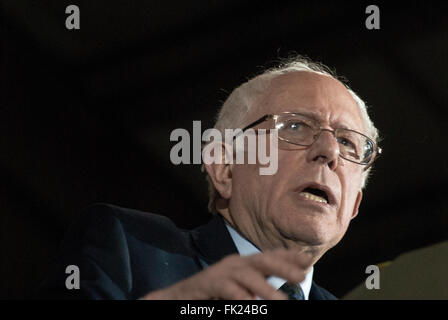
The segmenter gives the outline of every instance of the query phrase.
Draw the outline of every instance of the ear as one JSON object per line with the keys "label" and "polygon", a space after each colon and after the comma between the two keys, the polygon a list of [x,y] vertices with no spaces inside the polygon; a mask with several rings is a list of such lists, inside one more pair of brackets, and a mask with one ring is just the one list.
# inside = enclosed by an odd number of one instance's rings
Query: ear
{"label": "ear", "polygon": [[362,199],[363,194],[361,189],[359,191],[356,198],[351,219],[355,218],[358,214],[359,207]]}
{"label": "ear", "polygon": [[221,142],[222,151],[222,155],[221,159],[215,159],[210,163],[204,163],[204,167],[208,174],[215,188],[219,193],[222,198],[226,199],[230,199],[232,192],[232,172],[233,164],[225,163],[225,153],[228,151],[225,145]]}

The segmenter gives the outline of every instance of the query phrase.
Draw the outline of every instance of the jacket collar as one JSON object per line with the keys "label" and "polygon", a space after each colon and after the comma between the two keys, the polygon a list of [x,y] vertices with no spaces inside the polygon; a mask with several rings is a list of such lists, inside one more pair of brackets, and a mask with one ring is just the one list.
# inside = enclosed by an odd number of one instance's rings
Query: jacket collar
{"label": "jacket collar", "polygon": [[191,231],[190,235],[197,255],[199,259],[210,265],[220,260],[224,257],[238,252],[228,231],[223,220],[222,216],[218,214],[213,217],[208,223]]}

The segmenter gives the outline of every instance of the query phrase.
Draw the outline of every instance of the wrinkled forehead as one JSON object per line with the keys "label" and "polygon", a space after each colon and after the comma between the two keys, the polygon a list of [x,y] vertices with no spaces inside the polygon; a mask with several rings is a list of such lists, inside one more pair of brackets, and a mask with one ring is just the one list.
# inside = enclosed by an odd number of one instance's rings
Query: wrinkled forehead
{"label": "wrinkled forehead", "polygon": [[257,98],[249,116],[253,121],[265,114],[275,114],[288,111],[297,111],[312,115],[315,119],[323,124],[335,127],[345,127],[363,132],[365,132],[365,127],[359,107],[346,87],[339,81],[329,76],[305,71],[299,71],[277,76],[271,80],[265,91]]}

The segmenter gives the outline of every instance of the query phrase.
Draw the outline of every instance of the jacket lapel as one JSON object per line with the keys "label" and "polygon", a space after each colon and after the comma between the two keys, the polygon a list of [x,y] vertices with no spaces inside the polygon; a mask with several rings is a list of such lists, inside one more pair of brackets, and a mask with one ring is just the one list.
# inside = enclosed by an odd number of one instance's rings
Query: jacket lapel
{"label": "jacket lapel", "polygon": [[319,286],[313,281],[312,284],[309,296],[309,300],[337,300],[337,298],[332,294],[321,287]]}

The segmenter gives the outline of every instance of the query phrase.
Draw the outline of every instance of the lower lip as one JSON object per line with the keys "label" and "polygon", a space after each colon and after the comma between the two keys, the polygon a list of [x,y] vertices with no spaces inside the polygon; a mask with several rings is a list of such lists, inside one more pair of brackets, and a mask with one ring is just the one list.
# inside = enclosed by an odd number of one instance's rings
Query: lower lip
{"label": "lower lip", "polygon": [[297,198],[302,201],[303,201],[308,204],[318,207],[322,209],[329,210],[331,207],[331,205],[327,203],[323,202],[320,202],[309,199],[299,193],[295,193],[296,197]]}

